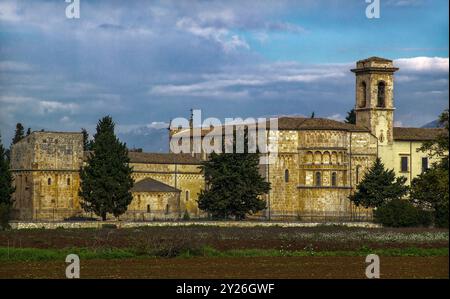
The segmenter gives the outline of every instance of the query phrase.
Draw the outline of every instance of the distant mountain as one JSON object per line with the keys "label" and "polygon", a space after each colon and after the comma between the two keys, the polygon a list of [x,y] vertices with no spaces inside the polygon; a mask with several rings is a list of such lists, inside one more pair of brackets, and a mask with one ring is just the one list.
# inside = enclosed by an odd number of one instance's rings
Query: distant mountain
{"label": "distant mountain", "polygon": [[439,120],[435,120],[433,121],[432,121],[422,126],[422,128],[437,128],[442,127],[440,123],[439,124]]}
{"label": "distant mountain", "polygon": [[117,134],[119,138],[122,142],[126,142],[128,149],[137,148],[142,148],[144,152],[169,152],[169,138],[168,140],[169,133],[167,128],[158,128],[147,126],[143,126],[129,131]]}

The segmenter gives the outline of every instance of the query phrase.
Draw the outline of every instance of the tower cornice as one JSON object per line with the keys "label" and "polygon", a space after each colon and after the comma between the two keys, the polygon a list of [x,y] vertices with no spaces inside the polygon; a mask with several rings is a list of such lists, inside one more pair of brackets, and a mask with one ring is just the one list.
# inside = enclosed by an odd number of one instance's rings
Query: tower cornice
{"label": "tower cornice", "polygon": [[393,73],[399,70],[399,68],[395,67],[362,67],[364,68],[359,68],[351,69],[351,72],[356,73]]}
{"label": "tower cornice", "polygon": [[368,110],[379,111],[393,111],[397,108],[393,108],[377,107],[365,107],[361,108],[355,108],[355,111],[364,111]]}

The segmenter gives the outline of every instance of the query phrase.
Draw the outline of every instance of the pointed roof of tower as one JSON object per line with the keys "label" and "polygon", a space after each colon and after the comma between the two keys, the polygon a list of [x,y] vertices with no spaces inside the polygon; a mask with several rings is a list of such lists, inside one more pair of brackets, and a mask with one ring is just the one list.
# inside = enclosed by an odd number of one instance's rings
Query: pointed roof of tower
{"label": "pointed roof of tower", "polygon": [[361,63],[374,61],[377,62],[392,62],[394,61],[385,58],[374,56],[361,60],[357,61],[359,62],[363,62]]}
{"label": "pointed roof of tower", "polygon": [[351,72],[358,73],[393,73],[399,70],[399,68],[395,67],[394,68],[393,61],[385,58],[374,56],[371,57],[367,58],[356,62],[356,68],[350,70],[353,71]]}

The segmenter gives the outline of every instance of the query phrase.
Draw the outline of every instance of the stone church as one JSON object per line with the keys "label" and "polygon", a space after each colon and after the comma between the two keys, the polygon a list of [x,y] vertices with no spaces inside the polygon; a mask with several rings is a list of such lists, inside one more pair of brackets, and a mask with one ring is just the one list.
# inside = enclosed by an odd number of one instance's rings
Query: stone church
{"label": "stone church", "polygon": [[[328,119],[293,117],[278,117],[278,129],[267,133],[278,138],[278,154],[275,163],[261,166],[261,173],[271,184],[272,189],[265,197],[266,209],[255,217],[261,219],[271,219],[309,221],[318,221],[370,219],[372,211],[354,207],[347,198],[376,158],[380,157],[387,168],[393,168],[397,175],[405,176],[409,182],[433,162],[425,153],[417,151],[423,141],[433,139],[442,129],[394,127],[394,73],[398,70],[391,60],[375,57],[356,62],[356,68],[351,70],[356,75],[356,124],[349,124]],[[16,187],[13,217],[22,220],[54,220],[75,219],[79,217],[96,217],[82,211],[78,194],[80,183],[79,170],[86,162],[87,153],[83,152],[83,137],[81,133],[67,132],[33,132],[12,147],[11,161]],[[188,214],[190,218],[201,218],[206,216],[197,206],[198,193],[206,186],[200,167],[205,155],[188,154],[129,152],[135,184],[132,190],[133,200],[121,219],[140,221],[178,219]],[[177,137],[182,131],[169,131],[169,138]]]}

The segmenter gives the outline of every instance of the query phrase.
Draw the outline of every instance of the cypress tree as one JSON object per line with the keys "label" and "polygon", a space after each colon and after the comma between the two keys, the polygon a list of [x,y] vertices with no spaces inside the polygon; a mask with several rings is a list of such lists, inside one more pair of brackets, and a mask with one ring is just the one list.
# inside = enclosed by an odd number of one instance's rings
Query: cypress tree
{"label": "cypress tree", "polygon": [[24,138],[24,128],[22,124],[21,123],[17,123],[16,126],[15,134],[12,141],[12,144],[14,144],[18,142],[22,139]]}
{"label": "cypress tree", "polygon": [[89,134],[85,128],[82,128],[83,140],[83,150],[86,151],[91,151],[93,147],[93,141],[91,140],[89,140]]}
{"label": "cypress tree", "polygon": [[356,124],[356,113],[354,109],[351,109],[348,113],[347,111],[347,115],[345,119],[345,122],[351,124]]}
{"label": "cypress tree", "polygon": [[107,213],[112,213],[116,218],[125,212],[132,199],[132,195],[130,191],[133,185],[133,180],[131,176],[132,169],[129,165],[128,151],[125,144],[120,142],[114,133],[115,124],[110,116],[106,116],[98,122],[93,144],[93,153],[88,157],[87,166],[81,169],[81,186],[79,194],[84,200],[81,204],[84,210],[88,212],[92,212],[106,220]]}

